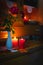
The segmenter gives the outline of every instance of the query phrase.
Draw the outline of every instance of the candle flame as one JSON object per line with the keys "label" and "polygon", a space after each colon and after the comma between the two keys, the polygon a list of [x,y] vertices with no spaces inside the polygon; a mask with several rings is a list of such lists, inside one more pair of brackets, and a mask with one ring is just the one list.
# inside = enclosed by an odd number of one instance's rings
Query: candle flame
{"label": "candle flame", "polygon": [[15,37],[11,40],[13,40],[17,41],[19,39]]}
{"label": "candle flame", "polygon": [[25,17],[24,15],[24,19],[27,19],[26,15]]}

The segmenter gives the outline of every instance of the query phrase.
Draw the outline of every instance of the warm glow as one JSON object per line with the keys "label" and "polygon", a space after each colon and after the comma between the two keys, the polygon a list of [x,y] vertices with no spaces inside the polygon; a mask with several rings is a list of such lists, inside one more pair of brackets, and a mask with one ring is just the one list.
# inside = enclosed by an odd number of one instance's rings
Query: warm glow
{"label": "warm glow", "polygon": [[24,19],[27,19],[26,15],[25,17],[24,15]]}
{"label": "warm glow", "polygon": [[16,40],[18,40],[15,36],[12,40],[18,41]]}
{"label": "warm glow", "polygon": [[28,20],[27,16],[24,16],[24,20]]}
{"label": "warm glow", "polygon": [[12,47],[15,49],[19,48],[18,47],[18,40],[15,36],[12,41]]}
{"label": "warm glow", "polygon": [[6,33],[3,38],[7,38],[8,36]]}
{"label": "warm glow", "polygon": [[12,15],[15,17],[17,17],[17,14]]}
{"label": "warm glow", "polygon": [[0,34],[0,38],[7,38],[8,36],[8,32],[6,31],[1,31]]}

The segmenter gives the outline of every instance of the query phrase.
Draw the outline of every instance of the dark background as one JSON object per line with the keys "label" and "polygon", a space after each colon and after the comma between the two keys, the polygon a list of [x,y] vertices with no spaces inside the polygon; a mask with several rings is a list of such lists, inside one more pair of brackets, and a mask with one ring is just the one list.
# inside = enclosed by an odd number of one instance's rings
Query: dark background
{"label": "dark background", "polygon": [[[24,0],[24,4],[27,5],[33,6],[34,7],[38,7],[38,0]],[[16,2],[16,0],[10,0],[8,1]]]}

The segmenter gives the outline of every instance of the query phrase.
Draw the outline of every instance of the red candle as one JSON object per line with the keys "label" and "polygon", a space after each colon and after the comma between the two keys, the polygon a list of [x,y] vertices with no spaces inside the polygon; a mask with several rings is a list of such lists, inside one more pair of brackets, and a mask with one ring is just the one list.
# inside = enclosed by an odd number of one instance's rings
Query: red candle
{"label": "red candle", "polygon": [[17,49],[18,47],[18,38],[14,37],[16,38],[12,39],[12,45],[14,49]]}
{"label": "red candle", "polygon": [[24,48],[25,39],[21,38],[19,41],[19,48],[22,49]]}

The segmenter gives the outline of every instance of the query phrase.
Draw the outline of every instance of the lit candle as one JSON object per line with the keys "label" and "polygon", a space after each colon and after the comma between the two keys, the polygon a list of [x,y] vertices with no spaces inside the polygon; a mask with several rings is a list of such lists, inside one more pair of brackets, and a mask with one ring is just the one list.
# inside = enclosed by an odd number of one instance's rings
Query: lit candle
{"label": "lit candle", "polygon": [[24,21],[28,21],[28,19],[25,15],[24,17]]}
{"label": "lit candle", "polygon": [[25,39],[21,38],[19,41],[19,48],[22,49],[24,48]]}
{"label": "lit candle", "polygon": [[28,17],[24,16],[24,20],[27,20],[27,18]]}
{"label": "lit candle", "polygon": [[25,24],[28,23],[28,17],[26,16],[24,16],[24,22]]}
{"label": "lit candle", "polygon": [[12,44],[14,49],[17,49],[18,47],[18,38],[14,37],[12,40]]}

